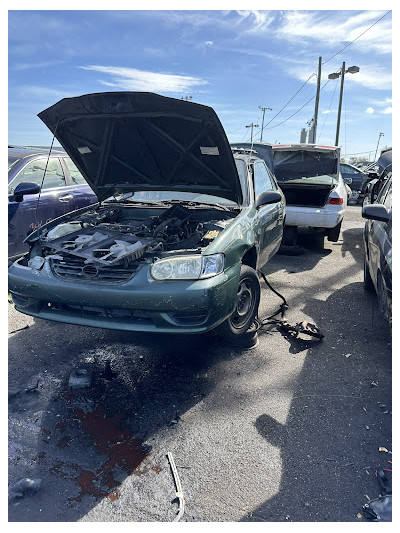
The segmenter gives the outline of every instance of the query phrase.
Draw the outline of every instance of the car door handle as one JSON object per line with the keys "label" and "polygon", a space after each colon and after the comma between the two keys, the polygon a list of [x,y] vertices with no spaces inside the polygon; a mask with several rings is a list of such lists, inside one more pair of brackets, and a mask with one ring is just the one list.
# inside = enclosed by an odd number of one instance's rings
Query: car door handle
{"label": "car door handle", "polygon": [[73,196],[70,194],[66,194],[59,196],[58,200],[61,202],[68,202],[73,199]]}
{"label": "car door handle", "polygon": [[278,220],[282,220],[283,218],[283,210],[279,210],[278,215]]}

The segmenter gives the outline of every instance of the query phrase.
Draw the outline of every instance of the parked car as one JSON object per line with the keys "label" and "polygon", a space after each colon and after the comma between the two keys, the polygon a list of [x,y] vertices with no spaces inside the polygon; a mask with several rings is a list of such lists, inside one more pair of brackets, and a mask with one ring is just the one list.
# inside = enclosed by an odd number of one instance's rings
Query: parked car
{"label": "parked car", "polygon": [[21,148],[8,148],[8,253],[9,261],[13,261],[29,250],[29,246],[23,242],[26,237],[38,227],[51,220],[71,211],[98,201],[96,196],[71,160],[64,151],[54,151],[48,157],[48,151],[42,150]]}
{"label": "parked car", "polygon": [[390,175],[381,189],[375,203],[364,206],[362,212],[362,216],[367,219],[365,224],[364,235],[365,256],[364,265],[364,286],[366,290],[377,292],[380,311],[390,323],[391,322],[392,312],[392,177]]}
{"label": "parked car", "polygon": [[357,202],[357,201],[362,202],[362,198],[364,197],[366,186],[369,180],[368,175],[359,169],[354,166],[350,164],[344,163],[340,163],[340,172],[342,176],[343,180],[350,188],[352,192],[350,200]]}
{"label": "parked car", "polygon": [[385,185],[388,179],[391,178],[392,172],[392,149],[390,148],[382,151],[380,157],[377,162],[380,174],[376,178],[371,180],[367,185],[366,189],[366,193],[363,201],[363,205],[367,205],[376,201],[380,191]]}
{"label": "parked car", "polygon": [[257,313],[260,296],[260,287],[257,271],[278,251],[282,237],[285,201],[276,182],[263,161],[250,152],[232,152],[221,123],[211,107],[149,93],[111,92],[64,99],[38,115],[56,136],[100,200],[99,205],[77,211],[40,227],[28,239],[30,253],[9,267],[9,286],[16,309],[29,315],[61,322],[121,330],[173,333],[200,333],[218,327],[222,337],[235,338],[247,331]]}
{"label": "parked car", "polygon": [[338,242],[341,226],[348,198],[346,187],[339,170],[340,149],[336,147],[329,147],[310,144],[273,145],[274,162],[274,170],[278,183],[286,198],[286,217],[285,230],[287,238],[286,243],[292,244],[296,243],[298,228],[305,226],[317,231],[322,238],[326,235],[329,241]]}

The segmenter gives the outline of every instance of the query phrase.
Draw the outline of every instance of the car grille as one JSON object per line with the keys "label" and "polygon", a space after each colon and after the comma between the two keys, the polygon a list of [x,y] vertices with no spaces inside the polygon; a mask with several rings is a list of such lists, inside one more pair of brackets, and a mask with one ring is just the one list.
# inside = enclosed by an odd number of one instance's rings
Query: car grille
{"label": "car grille", "polygon": [[138,267],[138,264],[133,264],[126,268],[116,265],[104,265],[85,264],[85,259],[71,256],[62,258],[64,259],[53,258],[51,264],[53,273],[58,277],[68,281],[75,281],[89,283],[104,283],[113,284],[126,282],[134,275]]}

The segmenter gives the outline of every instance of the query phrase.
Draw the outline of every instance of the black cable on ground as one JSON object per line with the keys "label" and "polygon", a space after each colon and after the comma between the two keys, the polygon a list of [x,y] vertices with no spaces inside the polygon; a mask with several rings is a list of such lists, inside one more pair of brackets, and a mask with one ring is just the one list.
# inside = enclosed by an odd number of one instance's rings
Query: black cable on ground
{"label": "black cable on ground", "polygon": [[[282,303],[276,312],[266,317],[260,318],[257,316],[254,321],[256,332],[263,327],[269,325],[275,325],[279,327],[287,333],[289,333],[295,337],[297,337],[300,333],[322,340],[324,336],[316,325],[304,320],[293,325],[290,324],[284,317],[289,306],[284,296],[279,293],[276,289],[274,289],[267,279],[263,272],[259,271],[259,273],[270,290],[282,300]],[[273,318],[280,314],[282,318]]]}

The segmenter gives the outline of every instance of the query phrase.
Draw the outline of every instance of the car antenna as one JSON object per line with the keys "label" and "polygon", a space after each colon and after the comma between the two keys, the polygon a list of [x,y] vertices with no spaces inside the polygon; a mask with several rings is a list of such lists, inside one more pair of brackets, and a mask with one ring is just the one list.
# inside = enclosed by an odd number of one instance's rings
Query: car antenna
{"label": "car antenna", "polygon": [[50,157],[52,151],[55,138],[55,134],[57,130],[58,125],[58,121],[57,123],[54,130],[54,131],[51,144],[46,163],[44,171],[40,188],[37,201],[35,212],[35,216],[36,230],[38,234],[40,240],[39,226],[38,217],[38,207],[45,176],[47,169]]}

